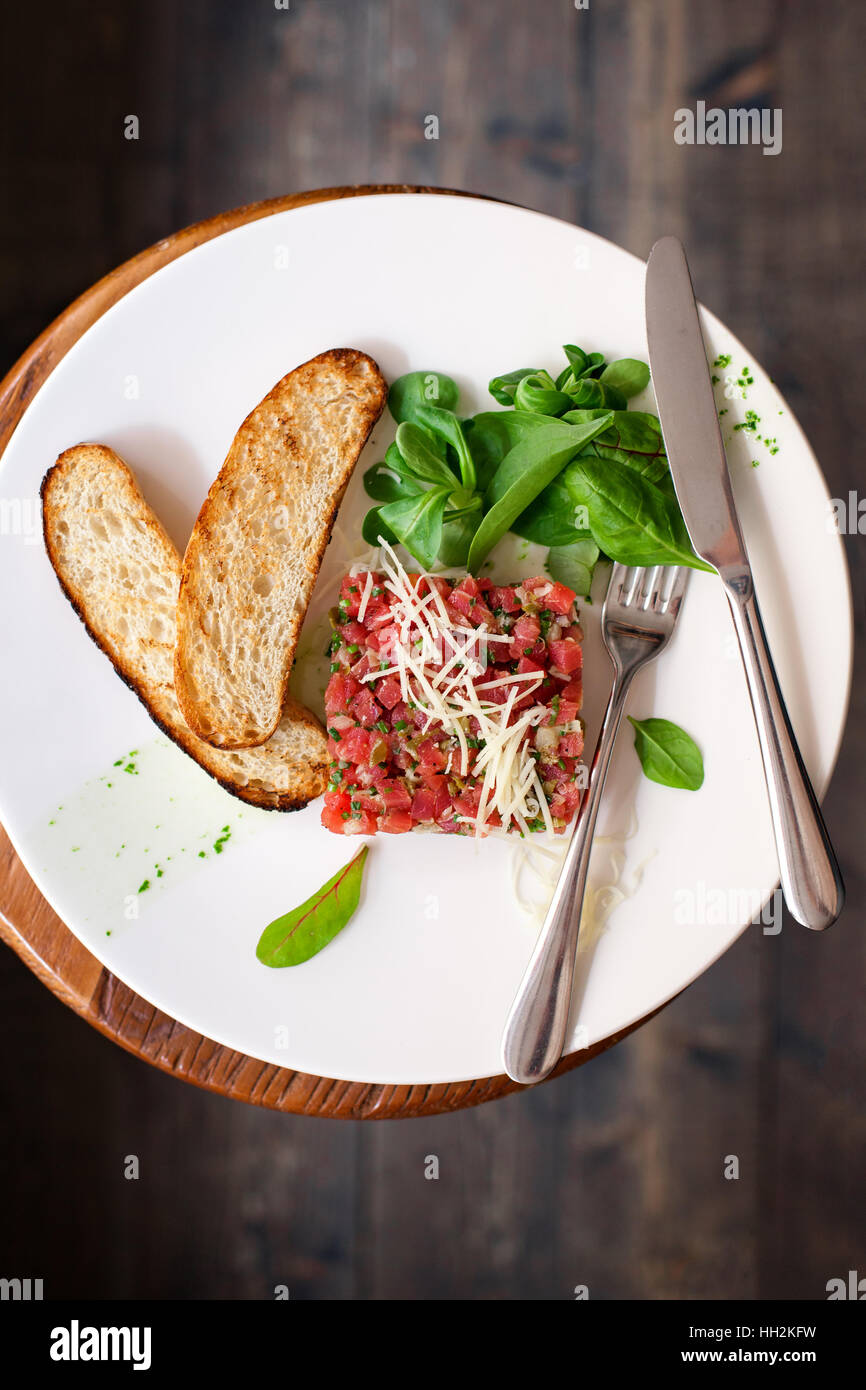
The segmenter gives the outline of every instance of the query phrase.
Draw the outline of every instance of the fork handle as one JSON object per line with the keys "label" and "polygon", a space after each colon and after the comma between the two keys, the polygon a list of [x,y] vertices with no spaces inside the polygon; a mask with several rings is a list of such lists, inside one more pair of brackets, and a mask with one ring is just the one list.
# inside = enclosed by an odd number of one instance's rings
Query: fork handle
{"label": "fork handle", "polygon": [[756,598],[750,584],[743,592],[735,583],[725,585],[737,632],[756,723],[768,792],[783,891],[789,911],[800,923],[814,930],[823,930],[835,921],[844,906],[844,886],[834,852],[793,732],[770,653]]}
{"label": "fork handle", "polygon": [[590,770],[588,790],[581,807],[560,876],[534,950],[508,1016],[503,1037],[502,1057],[505,1070],[513,1080],[525,1085],[543,1080],[560,1061],[565,1043],[572,992],[578,936],[593,837],[607,771],[634,669],[617,672]]}

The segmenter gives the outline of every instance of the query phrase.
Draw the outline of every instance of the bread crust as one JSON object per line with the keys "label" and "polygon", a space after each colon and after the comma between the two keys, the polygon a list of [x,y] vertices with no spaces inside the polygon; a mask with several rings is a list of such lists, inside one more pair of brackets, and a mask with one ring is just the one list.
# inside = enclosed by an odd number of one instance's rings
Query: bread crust
{"label": "bread crust", "polygon": [[[141,658],[147,652],[165,671],[165,681],[158,687],[148,677],[134,650],[109,623],[94,591],[88,591],[74,578],[60,529],[76,516],[75,471],[103,480],[105,496],[113,503],[127,502],[143,535],[149,535],[164,565],[166,579],[179,586],[181,562],[173,543],[141,494],[131,470],[113,450],[100,444],[81,444],[64,451],[42,479],[43,530],[47,553],[61,588],[96,645],[108,657],[121,679],[136,695],[160,729],[230,793],[245,802],[266,809],[289,811],[302,808],[325,790],[328,760],[326,735],[315,715],[291,698],[287,699],[273,748],[266,747],[239,759],[205,744],[186,726],[172,689],[174,642],[148,641],[138,644]],[[289,758],[282,745],[300,734],[303,754]],[[258,783],[269,781],[269,774],[286,788],[272,789]],[[243,764],[255,780],[245,783]],[[63,495],[68,486],[73,496]]]}
{"label": "bread crust", "polygon": [[[201,739],[226,750],[260,746],[271,737],[284,702],[301,626],[338,509],[357,460],[387,400],[387,386],[374,359],[356,349],[340,348],[321,353],[284,376],[243,422],[201,509],[184,557],[178,603],[175,689],[186,722]],[[281,508],[289,517],[282,535],[274,521]],[[265,652],[266,663],[257,662],[253,654]]]}

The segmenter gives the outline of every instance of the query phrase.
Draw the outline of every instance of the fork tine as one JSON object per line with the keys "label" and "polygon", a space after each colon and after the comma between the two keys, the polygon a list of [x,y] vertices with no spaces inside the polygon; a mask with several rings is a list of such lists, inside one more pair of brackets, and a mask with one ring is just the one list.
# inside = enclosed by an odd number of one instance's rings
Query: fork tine
{"label": "fork tine", "polygon": [[649,570],[645,570],[646,580],[643,600],[641,607],[645,610],[650,609],[657,610],[659,598],[664,575],[664,567],[656,566]]}
{"label": "fork tine", "polygon": [[612,573],[609,588],[616,596],[619,602],[626,606],[631,606],[640,595],[642,578],[646,571],[638,567],[628,567],[615,562]]}
{"label": "fork tine", "polygon": [[672,567],[673,578],[661,611],[670,612],[675,617],[678,612],[689,578],[689,568],[684,566]]}
{"label": "fork tine", "polygon": [[667,566],[659,565],[651,567],[626,566],[617,562],[613,566],[609,583],[607,598],[623,607],[636,609],[659,616],[669,615],[676,619],[689,577],[689,568],[681,566]]}

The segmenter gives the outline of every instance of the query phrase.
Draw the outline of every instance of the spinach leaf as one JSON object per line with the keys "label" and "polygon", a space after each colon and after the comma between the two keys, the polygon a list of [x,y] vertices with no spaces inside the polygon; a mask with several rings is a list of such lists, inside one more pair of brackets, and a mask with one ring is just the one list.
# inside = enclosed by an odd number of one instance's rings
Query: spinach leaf
{"label": "spinach leaf", "polygon": [[713,572],[712,567],[695,555],[675,497],[652,484],[632,468],[612,460],[577,458],[568,468],[564,478],[576,504],[586,505],[590,530],[601,550],[611,558],[624,564],[642,566],[678,564]]}
{"label": "spinach leaf", "polygon": [[635,359],[626,358],[614,361],[605,368],[600,377],[601,384],[616,387],[627,399],[637,395],[647,387],[650,377],[648,364]]}
{"label": "spinach leaf", "polygon": [[690,790],[700,789],[704,779],[704,770],[701,752],[692,738],[681,727],[665,719],[651,718],[641,721],[628,717],[635,731],[635,747],[645,775],[651,780],[669,787]]}
{"label": "spinach leaf", "polygon": [[[659,483],[669,472],[664,443],[658,418],[650,413],[635,411],[618,411],[614,413],[612,426],[592,441],[582,453],[588,456],[611,459],[634,468],[652,482]],[[562,418],[575,424],[584,423],[588,418],[598,418],[599,411],[574,410]]]}
{"label": "spinach leaf", "polygon": [[515,410],[482,412],[463,423],[476,465],[478,490],[486,491],[495,471],[506,455],[517,443],[550,423],[550,418],[534,412]]}
{"label": "spinach leaf", "polygon": [[550,547],[567,546],[591,535],[585,529],[575,524],[575,505],[564,479],[564,474],[559,474],[515,521],[511,528],[515,533],[538,544]]}
{"label": "spinach leaf", "polygon": [[511,448],[529,433],[549,422],[549,418],[533,412],[514,410],[483,412],[463,422],[464,430],[476,466],[476,486],[482,493],[486,492],[498,467]]}
{"label": "spinach leaf", "polygon": [[326,946],[350,920],[359,903],[365,861],[368,853],[368,846],[364,845],[355,857],[300,906],[270,923],[263,932],[256,949],[256,957],[265,965],[276,968],[298,965],[308,960]]}
{"label": "spinach leaf", "polygon": [[448,487],[432,489],[415,498],[401,499],[379,508],[380,517],[406,548],[426,568],[431,568],[435,563],[441,543],[444,515],[450,492]]}
{"label": "spinach leaf", "polygon": [[551,547],[548,555],[547,568],[552,578],[566,585],[582,597],[589,597],[595,565],[599,558],[600,551],[590,535],[567,545]]}
{"label": "spinach leaf", "polygon": [[525,376],[518,385],[514,397],[514,404],[516,408],[549,416],[557,416],[572,408],[573,402],[570,396],[556,389],[554,382],[547,372],[541,371]]}
{"label": "spinach leaf", "polygon": [[396,437],[396,445],[404,462],[405,470],[414,477],[426,482],[453,488],[458,481],[453,472],[442,458],[431,446],[429,433],[413,422],[404,422],[399,425]]}
{"label": "spinach leaf", "polygon": [[517,387],[521,380],[536,373],[540,369],[534,368],[525,368],[494,377],[489,383],[488,388],[489,392],[499,404],[509,406],[513,404]]}
{"label": "spinach leaf", "polygon": [[362,536],[366,543],[373,546],[378,546],[381,537],[392,546],[399,543],[399,539],[391,528],[381,518],[381,507],[374,507],[367,511],[362,524]]}
{"label": "spinach leaf", "polygon": [[416,410],[416,422],[453,447],[457,455],[462,483],[466,487],[474,490],[476,486],[476,475],[474,462],[460,421],[450,410],[422,405]]}
{"label": "spinach leaf", "polygon": [[[535,484],[536,476],[544,477],[544,481],[527,489],[523,510],[558,473],[570,457],[579,453],[611,422],[612,414],[603,414],[580,425],[524,413],[524,420],[540,420],[538,426],[528,429],[521,424],[522,434],[502,460],[487,490],[486,499],[489,505],[496,503],[517,483]],[[549,467],[555,459],[557,466]]]}
{"label": "spinach leaf", "polygon": [[486,496],[489,509],[480,524],[471,544],[467,562],[468,569],[475,574],[489,552],[517,518],[562,469],[575,452],[610,422],[608,418],[603,417],[580,427],[561,425],[559,421],[546,420],[542,428],[528,435],[508,453],[495,474]]}
{"label": "spinach leaf", "polygon": [[389,409],[396,422],[416,421],[419,406],[438,406],[450,411],[457,407],[458,389],[452,378],[440,373],[426,371],[414,371],[395,380],[390,389],[388,399]]}

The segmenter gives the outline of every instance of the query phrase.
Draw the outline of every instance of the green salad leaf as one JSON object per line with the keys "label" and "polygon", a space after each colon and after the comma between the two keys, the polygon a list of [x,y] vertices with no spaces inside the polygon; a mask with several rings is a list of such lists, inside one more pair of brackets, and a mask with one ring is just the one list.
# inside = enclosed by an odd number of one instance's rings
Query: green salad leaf
{"label": "green salad leaf", "polygon": [[594,568],[601,554],[597,545],[590,535],[569,544],[551,547],[548,555],[547,568],[552,578],[574,590],[577,595],[588,598],[590,594]]}
{"label": "green salad leaf", "polygon": [[635,359],[625,358],[613,362],[606,366],[600,377],[601,383],[618,390],[628,399],[638,394],[648,386],[650,378],[649,368],[647,364]]}
{"label": "green salad leaf", "polygon": [[382,463],[366,470],[363,483],[374,505],[364,519],[363,536],[374,545],[380,534],[392,544],[400,541],[423,566],[465,567],[475,573],[507,530],[563,554],[552,557],[561,572],[569,564],[585,592],[594,561],[585,561],[593,546],[603,555],[632,564],[682,564],[708,569],[692,550],[674,490],[658,418],[648,412],[628,410],[628,399],[647,388],[650,373],[646,364],[630,357],[607,363],[603,355],[569,343],[563,347],[567,363],[556,377],[542,367],[527,367],[493,377],[488,388],[502,408],[462,419],[457,415],[458,391],[454,379],[435,372],[414,371],[392,383],[388,404],[400,428]]}
{"label": "green salad leaf", "polygon": [[270,923],[263,932],[256,949],[257,960],[270,967],[279,968],[301,964],[322,950],[350,920],[359,903],[365,861],[368,853],[368,846],[364,845],[350,862],[341,869],[301,905]]}
{"label": "green salad leaf", "polygon": [[540,545],[551,547],[567,546],[590,535],[585,527],[576,525],[576,507],[562,474],[559,474],[516,519],[511,528],[518,535]]}
{"label": "green salad leaf", "polygon": [[449,377],[441,373],[426,371],[415,371],[396,379],[389,390],[388,404],[391,415],[397,422],[416,421],[419,408],[427,406],[439,407],[448,410],[455,410],[458,397],[457,384]]}
{"label": "green salad leaf", "polygon": [[525,378],[536,374],[539,369],[535,368],[524,368],[492,378],[488,387],[489,392],[501,405],[510,406],[514,403],[514,399],[518,385]]}
{"label": "green salad leaf", "polygon": [[551,416],[556,416],[573,407],[574,402],[570,396],[558,390],[549,374],[543,370],[523,377],[517,387],[514,397],[515,408]]}
{"label": "green salad leaf", "polygon": [[700,788],[704,779],[703,759],[697,744],[681,727],[666,719],[652,718],[640,721],[628,716],[635,731],[635,748],[645,774],[649,779],[669,787],[694,791]]}
{"label": "green salad leaf", "polygon": [[416,412],[417,422],[454,449],[458,461],[461,479],[465,487],[474,489],[476,485],[476,476],[474,462],[460,420],[448,409],[426,405],[421,405]]}
{"label": "green salad leaf", "polygon": [[593,538],[607,557],[624,564],[637,566],[680,565],[713,572],[712,568],[695,554],[675,497],[650,482],[634,469],[610,459],[578,458],[568,466],[564,478],[575,503],[586,507]]}
{"label": "green salad leaf", "polygon": [[[609,428],[595,438],[582,452],[588,456],[610,459],[628,466],[645,475],[650,482],[658,483],[669,471],[663,438],[657,417],[648,413],[636,411],[617,411]],[[598,416],[599,410],[573,410],[562,418],[571,423],[579,424]]]}
{"label": "green salad leaf", "polygon": [[378,546],[381,539],[393,546],[400,543],[399,538],[381,517],[381,507],[374,507],[366,512],[362,526],[362,537],[369,546]]}
{"label": "green salad leaf", "polygon": [[[520,426],[525,432],[504,457],[492,479],[486,494],[487,505],[492,506],[502,500],[515,485],[528,482],[526,507],[556,475],[570,458],[579,454],[606,426],[612,418],[611,414],[600,414],[598,417],[579,425],[550,418],[539,417],[542,423],[537,427],[527,430],[525,425]],[[534,483],[540,478],[545,479],[537,488]]]}
{"label": "green salad leaf", "polygon": [[420,481],[453,488],[457,485],[458,480],[446,461],[431,445],[430,435],[416,423],[404,422],[399,425],[396,438],[396,446],[404,463],[405,472]]}
{"label": "green salad leaf", "polygon": [[425,567],[430,568],[436,563],[441,542],[445,512],[450,493],[449,487],[432,488],[420,496],[400,499],[379,508],[379,517],[396,537]]}
{"label": "green salad leaf", "polygon": [[549,419],[543,429],[527,436],[506,455],[494,476],[486,495],[488,508],[473,538],[468,557],[468,568],[475,574],[492,548],[510,528],[517,518],[553,479],[588,440],[605,427],[606,416],[582,426],[566,426]]}

